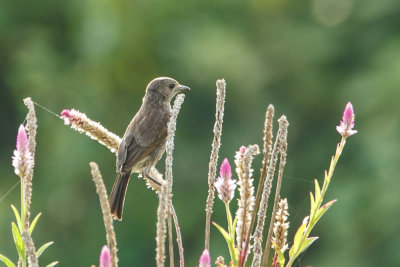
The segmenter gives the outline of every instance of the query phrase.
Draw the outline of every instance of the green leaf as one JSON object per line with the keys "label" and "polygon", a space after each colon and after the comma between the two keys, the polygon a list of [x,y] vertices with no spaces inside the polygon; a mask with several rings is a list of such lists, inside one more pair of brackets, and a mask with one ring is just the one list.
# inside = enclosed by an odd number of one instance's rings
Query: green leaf
{"label": "green leaf", "polygon": [[41,212],[38,214],[37,215],[32,222],[29,229],[29,235],[31,235],[33,231],[35,226],[36,226],[37,222],[40,217],[42,213]]}
{"label": "green leaf", "polygon": [[1,254],[0,255],[0,260],[8,267],[16,267],[16,265],[9,259],[5,256]]}
{"label": "green leaf", "polygon": [[20,259],[24,259],[25,257],[24,244],[22,240],[18,229],[15,223],[13,221],[12,223],[12,231],[14,242],[16,246],[17,252],[19,256]]}
{"label": "green leaf", "polygon": [[46,266],[47,267],[52,267],[58,264],[60,262],[57,261],[55,261],[51,263]]}
{"label": "green leaf", "polygon": [[12,206],[11,204],[11,207],[13,211],[16,218],[17,223],[18,227],[18,229],[22,230],[23,228],[21,221],[21,218],[18,211],[13,204]]}
{"label": "green leaf", "polygon": [[299,255],[305,251],[314,241],[318,239],[318,237],[308,237],[310,238],[306,238],[302,243],[297,254],[298,255]]}
{"label": "green leaf", "polygon": [[235,231],[237,223],[237,217],[236,217],[233,222],[232,227],[232,234],[231,232],[232,238],[231,236],[232,240],[235,240],[235,235],[236,231]]}
{"label": "green leaf", "polygon": [[315,204],[315,200],[313,195],[311,191],[310,194],[310,201],[311,203],[310,216],[313,217],[313,215],[315,212],[315,207],[316,209]]}
{"label": "green leaf", "polygon": [[46,249],[54,243],[55,242],[51,241],[49,242],[48,242],[43,245],[38,249],[36,253],[38,258],[45,250]]}
{"label": "green leaf", "polygon": [[318,200],[320,199],[321,193],[320,187],[318,182],[317,179],[314,179],[315,187],[315,199]]}
{"label": "green leaf", "polygon": [[293,256],[295,256],[299,255],[298,250],[300,246],[300,243],[305,232],[306,227],[308,224],[309,220],[309,216],[306,216],[303,220],[302,224],[298,229],[295,235],[293,244],[289,252],[289,256],[292,260]]}
{"label": "green leaf", "polygon": [[319,220],[328,209],[336,202],[337,202],[337,199],[335,199],[327,203],[322,206],[321,207],[317,212],[315,218],[315,223]]}
{"label": "green leaf", "polygon": [[214,222],[211,223],[221,232],[221,233],[228,243],[230,241],[230,237],[228,232],[216,223]]}

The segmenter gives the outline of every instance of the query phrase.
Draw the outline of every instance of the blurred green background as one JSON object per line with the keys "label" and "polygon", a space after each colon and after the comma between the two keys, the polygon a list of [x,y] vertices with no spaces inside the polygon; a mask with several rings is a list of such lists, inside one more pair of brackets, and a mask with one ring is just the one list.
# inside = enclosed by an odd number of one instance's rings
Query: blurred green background
{"label": "blurred green background", "polygon": [[[222,77],[228,82],[220,162],[227,156],[232,164],[234,152],[242,145],[262,144],[262,130],[266,107],[270,103],[275,104],[276,118],[284,113],[290,122],[287,166],[281,194],[289,199],[290,225],[289,242],[309,208],[309,191],[313,189],[312,178],[321,180],[340,137],[336,129],[347,101],[352,101],[356,114],[356,129],[360,132],[349,139],[325,200],[339,199],[312,233],[321,238],[296,262],[296,266],[400,266],[400,223],[399,206],[400,118],[400,6],[398,0],[323,0],[293,1],[281,0],[123,1],[5,0],[0,5],[0,115],[0,252],[15,260],[17,256],[12,239],[10,223],[14,218],[9,204],[19,205],[19,186],[6,195],[18,180],[10,163],[18,127],[24,120],[26,111],[21,99],[30,96],[38,103],[57,113],[66,108],[76,108],[120,136],[140,105],[145,87],[153,77],[170,76],[193,89],[187,95],[178,119],[174,157],[174,203],[180,220],[187,266],[196,266],[203,247],[208,165],[215,107],[215,80]],[[106,241],[98,198],[90,174],[89,161],[97,161],[109,191],[115,177],[115,157],[106,148],[63,125],[61,120],[36,106],[38,121],[37,147],[32,213],[44,212],[33,235],[36,246],[53,239],[56,243],[39,258],[42,265],[58,259],[61,266],[87,266],[98,263],[99,250]],[[128,191],[123,222],[115,222],[121,266],[154,266],[157,199],[152,191],[146,189],[144,182],[133,175]],[[212,227],[211,254],[213,260],[220,255],[229,258],[223,237]],[[220,201],[216,199],[213,220],[225,225],[224,208]],[[260,156],[254,160],[255,177],[259,178]],[[157,169],[164,171],[164,164],[161,159]]]}

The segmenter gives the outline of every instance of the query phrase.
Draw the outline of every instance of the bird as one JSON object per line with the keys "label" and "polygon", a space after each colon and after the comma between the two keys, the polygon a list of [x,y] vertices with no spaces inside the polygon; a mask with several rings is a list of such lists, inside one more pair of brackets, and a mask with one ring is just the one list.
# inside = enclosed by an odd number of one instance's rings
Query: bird
{"label": "bird", "polygon": [[170,102],[176,94],[191,90],[188,86],[179,84],[176,80],[168,77],[160,77],[154,79],[147,85],[144,97],[140,108],[129,124],[119,146],[116,163],[117,173],[109,199],[112,217],[117,220],[121,221],[122,217],[126,192],[131,173],[137,173],[142,176],[159,185],[161,184],[153,175],[155,166],[164,153],[167,136],[167,127],[170,117],[171,107]]}

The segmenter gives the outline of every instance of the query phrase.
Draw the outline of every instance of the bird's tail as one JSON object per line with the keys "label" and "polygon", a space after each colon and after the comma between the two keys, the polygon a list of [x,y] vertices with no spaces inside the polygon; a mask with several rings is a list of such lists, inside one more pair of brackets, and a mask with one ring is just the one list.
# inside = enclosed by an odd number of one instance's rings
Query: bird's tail
{"label": "bird's tail", "polygon": [[110,201],[110,205],[111,213],[114,219],[122,220],[122,216],[125,198],[125,195],[127,188],[130,176],[130,172],[126,172],[128,173],[118,173],[113,186],[109,201]]}

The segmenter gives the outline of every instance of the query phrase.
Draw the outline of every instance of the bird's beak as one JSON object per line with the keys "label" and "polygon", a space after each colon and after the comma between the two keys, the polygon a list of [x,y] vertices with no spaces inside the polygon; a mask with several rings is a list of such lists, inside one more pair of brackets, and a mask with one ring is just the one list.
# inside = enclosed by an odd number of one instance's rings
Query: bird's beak
{"label": "bird's beak", "polygon": [[189,87],[184,85],[180,85],[179,88],[180,91],[188,91],[191,89]]}

